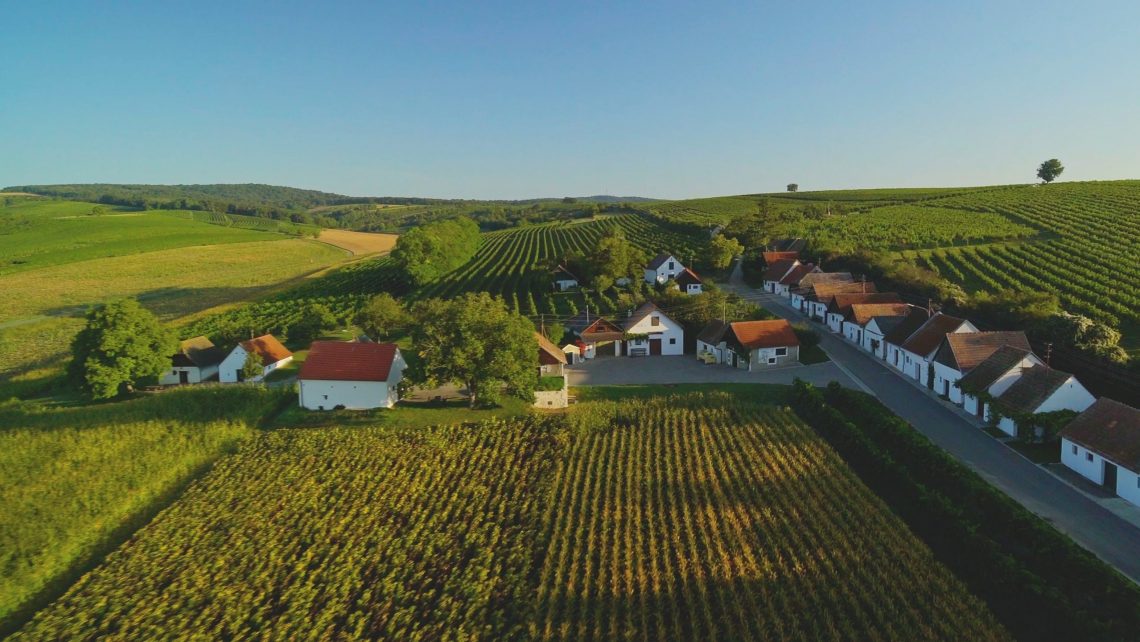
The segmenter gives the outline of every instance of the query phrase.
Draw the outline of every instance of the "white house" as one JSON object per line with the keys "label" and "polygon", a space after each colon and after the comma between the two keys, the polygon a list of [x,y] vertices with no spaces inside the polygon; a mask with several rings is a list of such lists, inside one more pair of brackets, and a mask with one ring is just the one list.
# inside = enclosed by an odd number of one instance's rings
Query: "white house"
{"label": "white house", "polygon": [[815,295],[815,285],[850,283],[855,281],[849,272],[831,273],[818,271],[807,274],[799,280],[798,286],[790,289],[789,296],[791,305],[803,313],[807,314],[807,302],[809,295]]}
{"label": "white house", "polygon": [[1110,399],[1102,397],[1085,410],[1061,431],[1061,460],[1063,464],[1095,483],[1102,486],[1135,505],[1140,506],[1140,410]]}
{"label": "white house", "polygon": [[312,410],[392,408],[400,398],[398,389],[406,364],[396,344],[324,341],[316,341],[312,345],[298,376],[300,406]]}
{"label": "white house", "polygon": [[878,292],[876,283],[863,281],[865,282],[833,282],[817,283],[811,286],[804,296],[804,312],[809,318],[821,321],[826,321],[827,311],[836,294],[862,294]]}
{"label": "white house", "polygon": [[684,350],[684,328],[659,310],[656,305],[647,302],[630,315],[624,324],[625,347],[627,356],[672,355],[682,355]]}
{"label": "white house", "polygon": [[567,291],[579,287],[579,281],[576,276],[571,273],[565,266],[558,265],[553,272],[553,286],[556,291]]}
{"label": "white house", "polygon": [[798,363],[799,349],[799,341],[790,323],[784,319],[734,322],[729,324],[729,329],[725,336],[727,348],[725,364],[750,371],[756,368],[762,369],[782,365]]}
{"label": "white house", "polygon": [[222,349],[218,348],[205,336],[199,336],[181,342],[179,352],[172,356],[172,368],[160,378],[159,385],[197,384],[217,376],[219,365],[226,356]]}
{"label": "white house", "polygon": [[1003,332],[952,333],[945,335],[931,362],[934,375],[933,389],[936,394],[945,396],[953,403],[961,405],[963,401],[963,392],[958,384],[961,379],[1002,347],[1009,346],[1022,351],[1032,351],[1029,342],[1024,332]]}
{"label": "white house", "polygon": [[864,324],[860,344],[863,349],[882,360],[887,361],[887,347],[886,338],[894,330],[902,325],[914,312],[915,306],[907,306],[906,314],[897,316],[874,316]]}
{"label": "white house", "polygon": [[267,334],[239,343],[226,357],[219,366],[219,380],[224,383],[234,383],[242,380],[241,372],[247,357],[251,353],[256,355],[262,364],[262,371],[260,375],[249,380],[258,382],[271,372],[291,362],[293,358],[293,354],[272,335]]}
{"label": "white house", "polygon": [[776,293],[776,287],[782,279],[790,273],[795,268],[800,265],[800,261],[796,259],[782,259],[776,261],[768,266],[763,275],[763,286],[765,291],[771,293]]}
{"label": "white house", "polygon": [[826,324],[833,333],[842,333],[844,320],[849,316],[851,307],[856,304],[903,304],[897,293],[865,292],[867,293],[840,293],[833,296],[827,308],[825,319]]}
{"label": "white house", "polygon": [[686,267],[672,255],[667,253],[661,253],[652,260],[646,267],[644,271],[644,281],[651,284],[663,284],[679,275]]}
{"label": "white house", "polygon": [[798,288],[805,277],[811,274],[821,272],[820,268],[811,263],[800,263],[794,267],[791,271],[778,281],[773,288],[773,292],[789,299],[793,288]]}
{"label": "white house", "polygon": [[1085,389],[1073,375],[1043,366],[1035,366],[1025,371],[996,399],[993,405],[1002,416],[998,424],[999,429],[1012,436],[1018,436],[1017,417],[1025,418],[1037,414],[1062,410],[1084,411],[1096,401],[1095,397]]}
{"label": "white house", "polygon": [[1045,363],[1029,350],[1008,345],[1001,347],[960,379],[956,384],[962,395],[962,406],[969,413],[984,421],[990,421],[990,399],[1000,396],[1021,376],[1022,371]]}
{"label": "white house", "polygon": [[978,332],[977,328],[969,321],[936,312],[899,346],[899,363],[895,366],[908,376],[929,387],[933,387],[933,380],[930,374],[930,362],[946,334],[962,332]]}
{"label": "white house", "polygon": [[901,322],[886,331],[883,337],[884,359],[889,365],[900,371],[904,370],[904,359],[901,346],[928,321],[932,313],[926,308],[912,307],[907,317]]}
{"label": "white house", "polygon": [[686,294],[691,295],[701,294],[703,290],[703,282],[699,276],[689,268],[685,268],[681,272],[675,279],[674,282],[680,291]]}
{"label": "white house", "polygon": [[718,319],[714,319],[707,324],[698,335],[696,341],[697,358],[706,363],[725,363],[727,356],[726,335],[729,329],[729,324]]}
{"label": "white house", "polygon": [[567,322],[567,327],[578,334],[580,343],[579,350],[582,359],[591,359],[601,356],[622,356],[624,333],[620,327],[606,319],[601,317],[594,317],[584,328],[576,323],[580,316]]}
{"label": "white house", "polygon": [[862,346],[865,327],[876,317],[883,318],[904,318],[909,312],[910,306],[904,303],[856,303],[849,306],[843,316],[841,327],[842,335],[850,342]]}

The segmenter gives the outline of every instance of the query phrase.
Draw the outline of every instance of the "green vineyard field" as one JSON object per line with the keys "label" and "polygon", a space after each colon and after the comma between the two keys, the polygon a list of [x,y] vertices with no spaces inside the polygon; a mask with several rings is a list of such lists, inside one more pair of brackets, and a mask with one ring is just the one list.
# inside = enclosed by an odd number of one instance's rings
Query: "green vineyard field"
{"label": "green vineyard field", "polygon": [[988,610],[955,579],[819,437],[787,410],[720,392],[582,405],[570,415],[433,428],[393,429],[362,427],[268,431],[219,464],[178,501],[17,634],[14,639],[170,639],[193,635],[206,639],[531,639],[936,640],[940,639],[1003,640],[1009,638]]}

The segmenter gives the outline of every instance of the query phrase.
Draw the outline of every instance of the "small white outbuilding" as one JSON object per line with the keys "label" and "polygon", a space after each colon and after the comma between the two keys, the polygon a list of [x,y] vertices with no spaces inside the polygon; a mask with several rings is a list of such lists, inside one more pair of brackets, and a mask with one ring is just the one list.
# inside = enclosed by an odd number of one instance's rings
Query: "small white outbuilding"
{"label": "small white outbuilding", "polygon": [[255,382],[261,380],[270,373],[292,361],[293,355],[277,338],[270,334],[266,334],[240,343],[226,357],[219,366],[219,381],[223,383],[235,383],[243,380],[242,371],[248,355],[253,354],[258,358],[262,366],[261,374],[248,380]]}

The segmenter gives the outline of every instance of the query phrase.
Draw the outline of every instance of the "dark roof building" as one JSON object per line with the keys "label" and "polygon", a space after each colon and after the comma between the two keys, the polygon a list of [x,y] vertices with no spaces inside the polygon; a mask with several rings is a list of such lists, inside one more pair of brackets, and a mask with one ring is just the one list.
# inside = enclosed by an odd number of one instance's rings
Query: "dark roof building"
{"label": "dark roof building", "polygon": [[1003,345],[996,350],[988,357],[978,364],[960,379],[958,383],[959,388],[967,393],[978,393],[987,389],[1003,376],[1032,354],[1030,350],[1010,345]]}
{"label": "dark roof building", "polygon": [[697,341],[712,345],[718,345],[723,339],[729,328],[729,324],[718,319],[714,319],[705,326],[697,336]]}
{"label": "dark roof building", "polygon": [[763,281],[768,281],[777,282],[790,272],[799,262],[794,259],[783,259],[769,265],[763,276]]}
{"label": "dark roof building", "polygon": [[912,307],[908,316],[888,332],[884,336],[884,341],[900,347],[921,327],[930,319],[930,312],[927,308]]}
{"label": "dark roof building", "polygon": [[903,349],[917,355],[924,356],[933,353],[941,343],[943,338],[949,333],[954,332],[968,321],[941,313],[937,313],[931,317],[901,345]]}
{"label": "dark roof building", "polygon": [[1060,433],[1061,437],[1082,446],[1123,467],[1135,472],[1140,472],[1140,410],[1108,398],[1101,397],[1064,428]]}
{"label": "dark roof building", "polygon": [[779,260],[794,260],[799,258],[799,251],[766,251],[762,253],[763,260],[765,265],[770,265]]}
{"label": "dark roof building", "polygon": [[820,269],[812,263],[801,263],[793,267],[791,271],[778,281],[781,285],[798,286],[805,277],[814,272]]}
{"label": "dark roof building", "polygon": [[701,279],[695,272],[688,268],[684,268],[674,279],[677,284],[681,286],[686,287],[691,284],[699,285],[704,283]]}
{"label": "dark roof building", "polygon": [[967,373],[983,362],[1001,348],[1010,347],[1025,352],[1032,350],[1024,332],[1003,332],[950,333],[945,335],[933,361],[963,373]]}
{"label": "dark roof building", "polygon": [[668,260],[672,259],[676,260],[672,254],[668,253],[660,253],[653,259],[649,263],[647,267],[651,270],[656,270],[666,263]]}
{"label": "dark roof building", "polygon": [[172,357],[172,363],[174,367],[206,368],[218,365],[224,360],[226,353],[216,346],[206,336],[199,336],[180,342],[180,351]]}
{"label": "dark roof building", "polygon": [[1071,374],[1053,369],[1046,366],[1035,366],[1024,371],[1020,377],[1004,392],[996,400],[997,407],[1007,414],[1032,414],[1057,390],[1071,378]]}
{"label": "dark roof building", "polygon": [[540,365],[549,365],[566,364],[567,360],[565,353],[542,334],[536,331],[534,334],[538,345],[538,359]]}

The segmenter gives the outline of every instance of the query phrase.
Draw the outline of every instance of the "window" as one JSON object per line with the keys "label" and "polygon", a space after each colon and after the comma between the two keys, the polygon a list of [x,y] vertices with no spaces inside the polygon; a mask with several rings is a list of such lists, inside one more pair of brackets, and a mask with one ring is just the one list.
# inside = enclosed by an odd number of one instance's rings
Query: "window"
{"label": "window", "polygon": [[1087,452],[1089,453],[1086,453],[1086,460],[1090,462],[1093,461],[1093,455],[1091,452]]}
{"label": "window", "polygon": [[676,339],[674,338],[670,338],[669,340],[669,344],[671,345],[675,345],[676,343]]}
{"label": "window", "polygon": [[660,326],[660,318],[657,316],[653,316],[651,319],[651,326],[655,327]]}
{"label": "window", "polygon": [[675,269],[675,263],[672,261],[670,261],[668,265],[668,269],[672,271],[673,270]]}
{"label": "window", "polygon": [[328,395],[323,395],[323,399],[326,400],[328,399]]}
{"label": "window", "polygon": [[777,363],[777,359],[773,357],[772,358],[768,358],[767,363],[770,364],[775,364]]}
{"label": "window", "polygon": [[1076,445],[1072,445],[1071,447],[1071,451],[1074,455],[1078,454],[1078,449]]}
{"label": "window", "polygon": [[776,348],[775,353],[777,357],[783,356],[787,356],[787,348],[785,347],[779,347],[781,348]]}

